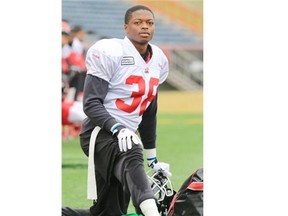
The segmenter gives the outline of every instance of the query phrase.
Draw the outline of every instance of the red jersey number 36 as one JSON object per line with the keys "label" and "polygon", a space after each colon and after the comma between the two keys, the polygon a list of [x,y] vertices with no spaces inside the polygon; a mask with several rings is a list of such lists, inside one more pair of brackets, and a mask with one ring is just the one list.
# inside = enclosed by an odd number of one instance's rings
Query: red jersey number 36
{"label": "red jersey number 36", "polygon": [[146,90],[145,87],[145,82],[144,77],[131,75],[127,78],[126,83],[128,85],[132,85],[134,84],[138,85],[138,91],[133,91],[131,95],[131,98],[133,98],[131,105],[125,103],[125,101],[121,99],[116,99],[116,104],[117,108],[123,111],[130,113],[136,110],[139,105],[140,105],[140,109],[139,116],[143,115],[143,114],[146,109],[148,102],[152,102],[153,98],[154,100],[155,95],[153,95],[153,90],[154,86],[158,86],[159,80],[160,79],[154,78],[150,78],[149,83],[149,88],[147,98],[141,103],[143,95],[144,95]]}

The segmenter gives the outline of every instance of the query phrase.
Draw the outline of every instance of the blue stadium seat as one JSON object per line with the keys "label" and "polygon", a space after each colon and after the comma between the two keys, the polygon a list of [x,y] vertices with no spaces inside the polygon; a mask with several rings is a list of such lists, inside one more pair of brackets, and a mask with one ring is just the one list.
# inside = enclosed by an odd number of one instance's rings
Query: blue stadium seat
{"label": "blue stadium seat", "polygon": [[[94,31],[98,37],[121,38],[125,37],[124,26],[124,15],[127,9],[133,5],[126,1],[104,0],[91,1],[87,0],[62,0],[62,18],[68,20],[71,26],[80,25],[87,31]],[[180,26],[165,19],[158,14],[155,13],[156,19],[156,29],[153,40],[151,42],[156,44],[175,45],[186,45],[184,44],[197,45],[202,44],[202,38],[197,36],[198,35]]]}

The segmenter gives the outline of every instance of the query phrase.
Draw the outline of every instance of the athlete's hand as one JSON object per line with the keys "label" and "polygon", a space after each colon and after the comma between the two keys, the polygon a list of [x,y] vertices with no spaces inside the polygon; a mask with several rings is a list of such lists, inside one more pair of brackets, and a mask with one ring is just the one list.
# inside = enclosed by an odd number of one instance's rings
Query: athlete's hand
{"label": "athlete's hand", "polygon": [[117,135],[119,148],[121,152],[125,152],[130,149],[131,149],[133,144],[141,144],[141,141],[139,137],[132,131],[127,128],[124,128],[120,130]]}
{"label": "athlete's hand", "polygon": [[152,168],[154,172],[158,172],[162,173],[166,176],[171,177],[172,175],[172,173],[170,171],[170,165],[168,163],[162,162],[158,162],[156,158],[155,160],[148,166]]}

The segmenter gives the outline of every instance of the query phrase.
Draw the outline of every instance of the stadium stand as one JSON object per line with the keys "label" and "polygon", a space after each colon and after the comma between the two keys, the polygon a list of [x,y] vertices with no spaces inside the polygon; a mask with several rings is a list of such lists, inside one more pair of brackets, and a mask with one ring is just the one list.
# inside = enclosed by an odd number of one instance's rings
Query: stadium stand
{"label": "stadium stand", "polygon": [[175,22],[193,32],[195,32],[199,35],[203,35],[203,19],[202,12],[201,8],[198,7],[201,5],[197,4],[198,8],[194,7],[196,2],[200,3],[203,1],[181,1],[169,0],[165,0],[165,5],[162,1],[140,0],[130,0],[138,4],[144,4],[151,8],[153,11],[157,11],[160,15],[165,17],[171,20],[171,22]]}
{"label": "stadium stand", "polygon": [[[125,0],[99,0],[95,1],[89,0],[62,0],[62,18],[69,21],[71,26],[80,25],[88,32],[93,32],[93,34],[87,34],[84,47],[88,48],[99,39],[104,37],[109,38],[122,38],[126,35],[122,27],[124,24],[124,14],[128,8],[136,4],[143,4],[148,6],[154,11],[156,18],[156,29],[153,40],[151,42],[161,47],[167,56],[170,62],[170,73],[167,82],[176,89],[185,90],[195,90],[202,89],[203,81],[203,72],[201,65],[203,58],[203,50],[202,46],[203,42],[202,32],[203,28],[201,3],[200,7],[196,7],[192,4],[183,4],[179,1],[167,0],[164,5],[162,1]],[[203,2],[201,0],[196,3]]]}
{"label": "stadium stand", "polygon": [[[124,25],[124,19],[123,17],[127,9],[133,5],[129,2],[123,1],[102,0],[94,1],[81,0],[77,1],[67,0],[62,0],[62,17],[69,21],[72,26],[78,24],[82,26],[88,31],[92,31],[96,33],[100,37],[111,37],[124,38],[124,33],[123,28],[119,28]],[[157,17],[156,30],[153,43],[160,44],[164,43],[167,44],[197,44],[201,43],[201,38],[197,34],[192,31],[188,31],[179,25],[174,25],[170,22],[165,21],[161,16]]]}

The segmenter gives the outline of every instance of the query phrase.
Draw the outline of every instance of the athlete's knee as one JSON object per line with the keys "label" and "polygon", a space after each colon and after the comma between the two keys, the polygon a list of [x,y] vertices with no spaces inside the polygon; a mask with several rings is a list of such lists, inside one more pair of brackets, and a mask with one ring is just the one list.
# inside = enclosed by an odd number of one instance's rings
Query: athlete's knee
{"label": "athlete's knee", "polygon": [[132,148],[125,152],[121,152],[115,164],[115,173],[117,173],[116,176],[124,176],[127,171],[131,172],[138,167],[144,165],[143,152],[142,147],[139,145],[134,145]]}
{"label": "athlete's knee", "polygon": [[126,162],[133,161],[144,162],[143,155],[143,150],[141,145],[136,145],[134,144],[131,149],[130,149],[126,152],[123,153],[123,156]]}
{"label": "athlete's knee", "polygon": [[[132,148],[130,150],[135,153],[137,153],[143,155],[143,150],[141,145],[139,144],[133,144]],[[127,152],[129,152],[128,150]]]}

